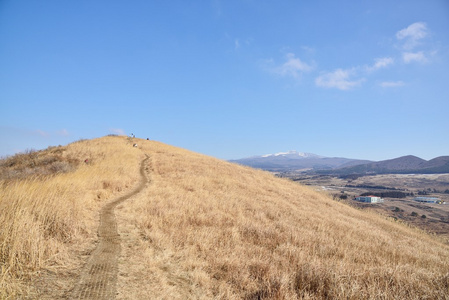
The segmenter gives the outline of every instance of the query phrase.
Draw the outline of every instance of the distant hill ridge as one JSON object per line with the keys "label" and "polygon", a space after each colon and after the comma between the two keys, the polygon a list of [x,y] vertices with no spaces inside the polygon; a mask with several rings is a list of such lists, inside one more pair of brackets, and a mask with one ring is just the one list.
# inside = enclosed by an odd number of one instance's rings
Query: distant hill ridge
{"label": "distant hill ridge", "polygon": [[314,154],[295,151],[290,151],[286,152],[281,152],[274,154],[268,154],[260,156],[254,156],[230,161],[232,162],[257,168],[275,172],[298,171],[302,171],[315,172],[325,174],[383,174],[390,173],[394,174],[415,173],[423,174],[444,173],[449,173],[449,156],[441,156],[427,161],[421,158],[411,155],[404,156],[397,158],[375,162],[371,161],[337,157],[326,157]]}
{"label": "distant hill ridge", "polygon": [[412,173],[426,174],[439,173],[449,173],[449,156],[441,156],[428,161],[412,155],[406,155],[398,158],[354,166],[341,168],[331,171],[331,173],[346,174],[356,173],[361,174],[366,174],[371,173],[378,174],[393,173],[391,174]]}

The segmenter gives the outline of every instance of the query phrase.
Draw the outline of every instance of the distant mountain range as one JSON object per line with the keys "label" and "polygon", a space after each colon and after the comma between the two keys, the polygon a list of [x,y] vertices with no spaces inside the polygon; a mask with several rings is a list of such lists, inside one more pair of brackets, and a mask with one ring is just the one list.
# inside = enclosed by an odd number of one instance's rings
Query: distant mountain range
{"label": "distant mountain range", "polygon": [[341,167],[347,167],[371,162],[372,161],[333,157],[326,157],[314,154],[294,151],[289,151],[287,152],[281,152],[274,154],[270,154],[245,158],[230,161],[232,162],[274,172],[296,171],[317,170],[329,170]]}
{"label": "distant mountain range", "polygon": [[337,157],[326,157],[314,154],[294,151],[282,152],[233,160],[230,161],[232,162],[274,172],[312,172],[320,174],[333,174],[337,175],[358,174],[395,174],[414,173],[421,174],[444,173],[449,173],[449,156],[441,156],[428,161],[415,156],[410,155],[388,160],[375,162],[366,160],[361,160]]}
{"label": "distant mountain range", "polygon": [[415,156],[409,155],[393,159],[370,163],[357,165],[349,167],[338,168],[329,172],[325,170],[318,173],[347,174],[412,174],[410,173],[420,174],[449,173],[449,156],[441,156],[427,161]]}

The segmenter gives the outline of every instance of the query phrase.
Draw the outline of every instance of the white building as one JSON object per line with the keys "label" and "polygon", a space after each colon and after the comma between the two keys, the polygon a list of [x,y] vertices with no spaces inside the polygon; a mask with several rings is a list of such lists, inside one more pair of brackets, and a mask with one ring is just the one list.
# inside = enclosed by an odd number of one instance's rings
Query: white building
{"label": "white building", "polygon": [[355,198],[356,202],[357,201],[369,203],[381,203],[385,200],[380,197],[374,196],[370,195],[372,196],[360,196]]}
{"label": "white building", "polygon": [[433,197],[415,197],[414,200],[418,202],[427,203],[437,203],[441,200],[439,198]]}

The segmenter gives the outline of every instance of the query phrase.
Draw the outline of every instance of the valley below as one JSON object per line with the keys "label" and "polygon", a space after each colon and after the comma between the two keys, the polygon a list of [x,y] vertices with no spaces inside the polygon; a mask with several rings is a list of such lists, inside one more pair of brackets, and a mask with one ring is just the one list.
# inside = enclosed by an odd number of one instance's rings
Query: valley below
{"label": "valley below", "polygon": [[[388,174],[364,176],[345,176],[304,174],[292,172],[276,173],[277,177],[285,177],[312,187],[316,190],[327,193],[332,196],[334,200],[342,201],[354,207],[364,210],[370,210],[400,222],[404,222],[413,227],[417,227],[429,233],[439,236],[445,243],[449,243],[449,174]],[[384,203],[365,203],[354,200],[357,196],[370,194],[383,197]],[[414,199],[417,197],[428,197],[437,198],[444,204],[419,202]]]}

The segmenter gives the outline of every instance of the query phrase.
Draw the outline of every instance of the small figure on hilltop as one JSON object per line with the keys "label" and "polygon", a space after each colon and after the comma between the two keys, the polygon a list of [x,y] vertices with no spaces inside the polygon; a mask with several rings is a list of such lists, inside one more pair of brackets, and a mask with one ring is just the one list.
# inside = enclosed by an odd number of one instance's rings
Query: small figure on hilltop
{"label": "small figure on hilltop", "polygon": [[149,140],[149,138],[146,139]]}

